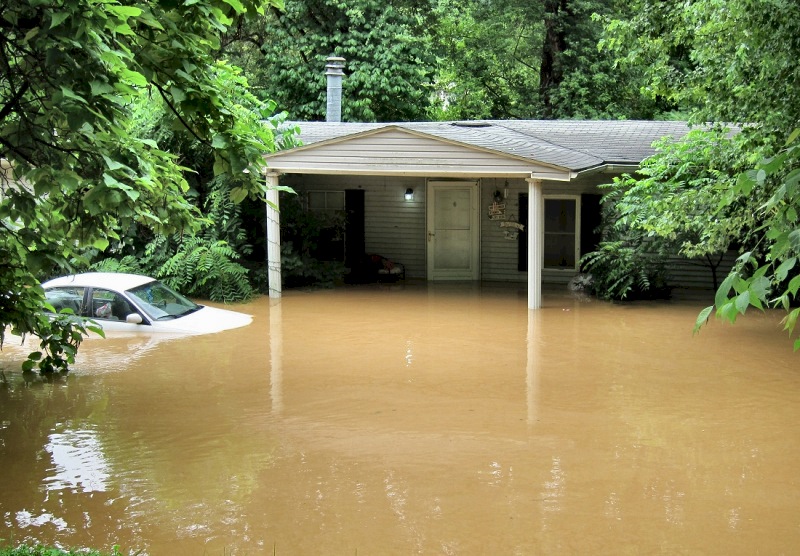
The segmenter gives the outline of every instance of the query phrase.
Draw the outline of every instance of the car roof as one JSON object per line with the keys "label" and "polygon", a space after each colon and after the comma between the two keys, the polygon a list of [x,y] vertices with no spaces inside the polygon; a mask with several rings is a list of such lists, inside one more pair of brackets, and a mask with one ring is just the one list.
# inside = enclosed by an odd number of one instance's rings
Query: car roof
{"label": "car roof", "polygon": [[64,276],[50,280],[42,284],[43,288],[70,286],[83,287],[92,287],[108,289],[119,291],[128,290],[147,283],[155,281],[154,278],[136,274],[105,272],[93,272]]}

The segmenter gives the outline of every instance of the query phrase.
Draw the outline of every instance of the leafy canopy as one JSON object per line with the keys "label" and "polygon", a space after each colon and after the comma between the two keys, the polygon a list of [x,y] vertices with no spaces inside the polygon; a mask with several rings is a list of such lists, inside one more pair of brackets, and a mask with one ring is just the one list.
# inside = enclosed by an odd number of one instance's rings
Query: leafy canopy
{"label": "leafy canopy", "polygon": [[[742,253],[737,264],[718,289],[714,305],[704,310],[697,319],[698,329],[712,313],[733,322],[750,307],[778,306],[787,311],[786,329],[794,332],[800,281],[797,258],[800,254],[798,173],[797,129],[800,125],[800,100],[795,89],[800,76],[800,4],[792,0],[700,0],[676,3],[651,0],[633,0],[631,18],[608,20],[602,46],[616,53],[621,66],[639,70],[648,82],[645,89],[653,98],[665,98],[686,110],[693,122],[745,123],[734,154],[723,152],[703,161],[706,169],[719,172],[697,190],[702,196],[694,199],[700,211],[687,210],[686,203],[695,193],[685,192],[667,199],[664,195],[681,184],[677,176],[662,176],[650,184],[660,192],[652,200],[642,196],[641,211],[650,214],[642,221],[659,223],[651,229],[667,235],[687,219],[698,237],[686,251],[700,253],[724,248],[726,244],[739,246]],[[689,148],[679,158],[688,166],[698,159],[698,153]],[[647,177],[632,187],[641,187],[651,179]]]}
{"label": "leafy canopy", "polygon": [[188,187],[185,175],[192,170],[153,140],[140,137],[133,126],[130,107],[138,98],[162,99],[175,117],[175,126],[209,147],[213,153],[215,174],[240,176],[251,170],[231,194],[236,201],[250,195],[263,197],[264,184],[259,178],[262,155],[274,149],[273,131],[259,122],[270,114],[271,106],[241,108],[231,90],[237,72],[226,64],[215,61],[212,54],[220,45],[219,37],[239,18],[255,17],[278,0],[201,0],[184,3],[150,1],[78,0],[8,0],[0,15],[0,145],[3,167],[0,207],[0,253],[5,263],[0,270],[0,345],[7,325],[17,334],[40,333],[43,321],[30,317],[30,312],[43,306],[43,293],[37,282],[41,277],[66,270],[120,239],[120,231],[138,225],[163,233],[196,228],[198,211],[185,198]]}
{"label": "leafy canopy", "polygon": [[271,9],[258,21],[232,30],[226,37],[225,55],[244,67],[257,87],[287,109],[293,120],[325,120],[326,94],[325,59],[332,55],[346,58],[345,75],[342,84],[342,121],[403,121],[424,119],[429,101],[431,72],[433,63],[426,31],[426,2],[385,2],[377,0],[292,0],[283,10]]}

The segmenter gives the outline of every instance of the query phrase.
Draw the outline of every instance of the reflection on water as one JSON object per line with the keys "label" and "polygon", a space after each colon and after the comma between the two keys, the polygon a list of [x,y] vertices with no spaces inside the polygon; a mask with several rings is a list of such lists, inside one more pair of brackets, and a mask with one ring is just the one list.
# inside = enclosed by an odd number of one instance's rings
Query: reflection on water
{"label": "reflection on water", "polygon": [[52,475],[44,479],[44,487],[48,490],[72,489],[84,492],[101,492],[106,490],[106,482],[109,476],[109,467],[105,460],[101,445],[95,430],[68,430],[61,433],[54,433],[49,436],[49,442],[45,445],[45,449],[51,456],[53,464]]}
{"label": "reflection on water", "polygon": [[524,290],[512,285],[410,284],[289,293],[281,300],[258,299],[245,310],[256,316],[251,326],[214,335],[162,341],[145,336],[86,341],[73,373],[49,383],[26,380],[16,370],[23,353],[4,348],[1,364],[8,382],[0,385],[0,536],[12,542],[33,541],[158,554],[448,554],[791,553],[800,541],[795,513],[800,487],[795,427],[800,417],[798,361],[779,325],[780,315],[749,315],[734,327],[714,323],[693,338],[690,330],[702,302],[614,305],[547,291],[541,311],[527,311]]}

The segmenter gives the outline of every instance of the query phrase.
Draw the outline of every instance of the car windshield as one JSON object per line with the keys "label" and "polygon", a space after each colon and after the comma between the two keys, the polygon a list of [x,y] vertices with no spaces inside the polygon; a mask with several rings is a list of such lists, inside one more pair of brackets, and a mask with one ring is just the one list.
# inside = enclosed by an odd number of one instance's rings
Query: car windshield
{"label": "car windshield", "polygon": [[141,308],[152,320],[164,320],[178,318],[202,308],[200,306],[158,281],[154,281],[127,291],[128,294],[138,301]]}

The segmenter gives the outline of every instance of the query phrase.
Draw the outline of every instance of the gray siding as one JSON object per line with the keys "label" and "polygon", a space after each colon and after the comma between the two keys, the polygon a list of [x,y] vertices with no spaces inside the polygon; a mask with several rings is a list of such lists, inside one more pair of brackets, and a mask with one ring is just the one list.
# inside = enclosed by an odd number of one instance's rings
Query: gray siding
{"label": "gray siding", "polygon": [[[283,183],[299,190],[332,190],[361,189],[365,191],[365,248],[367,252],[381,255],[405,265],[407,278],[426,279],[426,218],[425,213],[426,179],[418,177],[286,175]],[[507,221],[519,221],[519,194],[528,192],[527,181],[520,179],[483,178],[480,186],[481,279],[486,281],[527,282],[527,272],[518,270],[518,239],[506,239],[506,232],[514,229],[501,227],[499,221],[489,219],[488,209],[492,202],[495,189],[503,193],[507,183],[509,197],[505,198]],[[675,257],[669,261],[670,283],[675,287],[693,289],[712,289],[711,270],[697,261],[691,261],[681,257]],[[575,182],[544,182],[544,195],[577,195],[598,192],[597,185],[610,182],[610,176],[594,176]],[[574,276],[574,272],[544,269],[543,280],[548,283],[565,283]],[[731,253],[717,272],[720,280],[726,275],[737,255]],[[404,191],[411,187],[415,193],[413,201],[404,201]]]}
{"label": "gray siding", "polygon": [[265,160],[270,168],[290,173],[299,171],[309,174],[321,173],[358,175],[362,174],[431,176],[476,175],[528,175],[532,172],[555,179],[568,179],[569,171],[498,153],[419,135],[396,129],[391,129],[377,133],[354,137],[344,141],[337,141],[326,144],[317,144],[271,155]]}
{"label": "gray siding", "polygon": [[[325,190],[342,191],[348,189],[361,189],[365,191],[365,250],[371,254],[378,254],[405,265],[407,278],[426,278],[425,211],[425,182],[424,178],[406,177],[356,176],[293,175],[285,177],[284,184],[292,187],[299,192],[306,190]],[[412,188],[415,194],[413,201],[405,201],[404,196],[406,188]]]}
{"label": "gray siding", "polygon": [[[505,200],[507,219],[519,221],[519,193],[528,193],[528,183],[524,180],[483,179],[481,190],[481,275],[483,280],[496,281],[527,282],[527,272],[518,270],[518,240],[507,239],[505,232],[511,229],[501,227],[499,221],[489,220],[488,209],[492,202],[495,189],[503,192],[507,182],[509,193]],[[583,193],[598,193],[597,185],[611,182],[611,175],[596,175],[574,182],[543,182],[543,191],[545,196],[562,195],[574,195],[579,196]],[[543,274],[543,281],[551,283],[566,283],[574,276],[576,272],[551,269],[544,269]],[[525,225],[527,231],[527,222],[519,222]]]}
{"label": "gray siding", "polygon": [[[667,267],[669,284],[675,288],[695,290],[713,290],[713,280],[711,267],[702,259],[688,259],[684,257],[677,256],[669,259]],[[716,270],[718,284],[722,282],[732,268],[739,253],[730,250],[723,258],[721,263]],[[716,258],[712,259],[716,262]]]}
{"label": "gray siding", "polygon": [[[500,221],[490,220],[488,210],[493,202],[493,195],[495,191],[504,192],[506,180],[500,179],[485,179],[481,181],[480,202],[481,230],[481,276],[484,281],[519,281],[523,282],[527,280],[527,272],[518,272],[518,239],[506,239],[506,231],[514,231],[514,228],[504,228],[500,226]],[[519,203],[519,194],[528,192],[528,183],[524,180],[508,180],[508,195],[505,199],[507,221],[516,221],[527,226],[527,222],[520,222]]]}
{"label": "gray siding", "polygon": [[[397,178],[382,186],[366,188],[366,213],[365,222],[366,248],[369,253],[377,253],[404,265],[407,278],[426,278],[425,209],[425,187],[424,180],[417,178]],[[415,195],[413,201],[405,201],[404,196],[405,190],[410,187],[414,189]]]}

